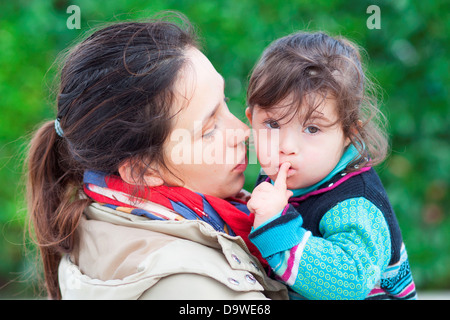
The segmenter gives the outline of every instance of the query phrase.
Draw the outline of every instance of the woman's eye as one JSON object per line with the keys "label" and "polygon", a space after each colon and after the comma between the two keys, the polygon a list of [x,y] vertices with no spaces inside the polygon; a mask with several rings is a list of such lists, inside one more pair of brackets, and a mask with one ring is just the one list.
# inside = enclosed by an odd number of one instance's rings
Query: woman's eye
{"label": "woman's eye", "polygon": [[268,128],[271,129],[279,129],[280,127],[279,123],[277,121],[273,120],[268,120],[264,121],[264,125]]}
{"label": "woman's eye", "polygon": [[213,137],[217,127],[215,124],[214,128],[206,132],[202,135],[202,138],[205,139],[211,138]]}
{"label": "woman's eye", "polygon": [[310,134],[315,134],[319,132],[321,130],[317,127],[313,126],[309,126],[305,128],[304,132]]}

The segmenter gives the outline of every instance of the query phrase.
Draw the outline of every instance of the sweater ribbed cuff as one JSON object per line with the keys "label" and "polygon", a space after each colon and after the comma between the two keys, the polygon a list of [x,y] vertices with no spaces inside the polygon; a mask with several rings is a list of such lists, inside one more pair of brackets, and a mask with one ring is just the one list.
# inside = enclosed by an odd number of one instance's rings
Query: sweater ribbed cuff
{"label": "sweater ribbed cuff", "polygon": [[306,232],[306,229],[301,228],[303,220],[300,214],[290,205],[289,206],[286,213],[267,223],[255,229],[250,233],[249,238],[254,245],[258,248],[264,258],[268,257],[276,253],[288,250],[301,242],[301,240]]}

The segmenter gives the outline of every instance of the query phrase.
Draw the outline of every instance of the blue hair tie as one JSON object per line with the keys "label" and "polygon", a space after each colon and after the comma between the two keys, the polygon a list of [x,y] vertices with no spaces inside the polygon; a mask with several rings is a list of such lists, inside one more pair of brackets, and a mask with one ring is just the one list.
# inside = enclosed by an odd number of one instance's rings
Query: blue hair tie
{"label": "blue hair tie", "polygon": [[64,137],[64,133],[61,127],[60,120],[60,118],[56,118],[56,120],[54,122],[55,130],[58,135],[58,136],[63,137]]}

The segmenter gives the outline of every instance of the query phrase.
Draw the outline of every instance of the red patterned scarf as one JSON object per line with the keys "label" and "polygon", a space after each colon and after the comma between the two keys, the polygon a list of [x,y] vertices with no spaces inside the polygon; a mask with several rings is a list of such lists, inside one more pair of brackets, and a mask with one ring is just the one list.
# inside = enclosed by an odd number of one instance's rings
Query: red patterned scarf
{"label": "red patterned scarf", "polygon": [[[84,192],[95,201],[117,210],[146,217],[155,220],[182,220],[187,219],[204,221],[211,225],[215,230],[242,237],[250,251],[265,267],[268,265],[254,245],[249,241],[248,236],[253,225],[254,215],[249,212],[244,201],[234,198],[225,200],[215,197],[194,192],[182,187],[171,187],[163,186],[137,189],[135,186],[125,183],[119,176],[109,175],[96,171],[86,171],[84,175]],[[174,212],[166,210],[159,210],[155,204],[169,209]]]}

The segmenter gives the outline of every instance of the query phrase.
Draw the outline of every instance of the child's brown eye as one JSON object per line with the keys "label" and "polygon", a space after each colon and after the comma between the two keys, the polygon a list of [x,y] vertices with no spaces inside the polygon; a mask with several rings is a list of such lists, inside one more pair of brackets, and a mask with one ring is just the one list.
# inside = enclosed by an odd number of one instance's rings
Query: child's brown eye
{"label": "child's brown eye", "polygon": [[271,129],[279,129],[280,127],[279,123],[277,121],[273,120],[268,120],[264,121],[264,125],[268,128]]}
{"label": "child's brown eye", "polygon": [[310,134],[315,134],[319,132],[321,130],[317,127],[313,126],[309,126],[303,131]]}

